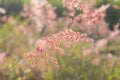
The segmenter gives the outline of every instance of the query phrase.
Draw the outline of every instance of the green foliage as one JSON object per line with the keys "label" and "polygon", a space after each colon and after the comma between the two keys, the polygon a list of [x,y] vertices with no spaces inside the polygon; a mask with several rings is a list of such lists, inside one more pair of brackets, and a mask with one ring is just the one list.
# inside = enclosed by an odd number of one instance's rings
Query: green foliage
{"label": "green foliage", "polygon": [[23,4],[26,3],[28,3],[28,0],[0,0],[0,7],[4,8],[7,12],[6,14],[8,15],[12,15],[10,14],[14,15],[18,15],[22,9],[23,8]]}
{"label": "green foliage", "polygon": [[58,17],[62,17],[63,16],[63,12],[67,9],[64,7],[63,6],[61,0],[55,0],[57,1],[52,0],[48,0],[50,3],[57,7],[56,12],[58,16]]}
{"label": "green foliage", "polygon": [[108,53],[111,53],[116,56],[120,56],[120,36],[119,36],[113,41],[115,42],[110,42],[107,48]]}
{"label": "green foliage", "polygon": [[119,22],[120,16],[120,10],[118,9],[116,9],[112,6],[110,6],[106,11],[106,16],[107,14],[106,18],[106,22],[109,23],[109,28],[110,30],[114,30],[114,25]]}
{"label": "green foliage", "polygon": [[[15,51],[14,50],[18,48],[17,46],[21,47],[19,46],[23,46],[18,42],[23,42],[24,40],[24,36],[22,35],[21,34],[19,30],[18,30],[16,26],[15,28],[15,25],[10,24],[12,23],[7,22],[4,26],[0,28],[0,48],[4,50],[1,51],[7,51],[8,53],[12,53],[11,52],[11,50],[13,50],[12,52],[13,52]],[[14,46],[11,46],[12,45]]]}
{"label": "green foliage", "polygon": [[109,4],[115,5],[113,4],[120,6],[120,0],[95,0],[97,1],[96,6],[98,7],[102,5],[102,4],[106,4],[111,3]]}

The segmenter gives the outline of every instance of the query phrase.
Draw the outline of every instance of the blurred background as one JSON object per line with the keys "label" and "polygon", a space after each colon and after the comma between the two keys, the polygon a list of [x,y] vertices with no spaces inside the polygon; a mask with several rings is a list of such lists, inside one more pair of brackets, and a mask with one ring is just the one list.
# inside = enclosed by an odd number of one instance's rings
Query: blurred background
{"label": "blurred background", "polygon": [[69,50],[65,50],[66,54],[65,55],[61,57],[57,57],[60,66],[60,70],[54,70],[48,66],[48,67],[45,66],[39,71],[31,67],[25,60],[21,60],[24,54],[31,50],[35,47],[35,43],[39,38],[53,34],[63,30],[66,26],[67,28],[66,17],[69,13],[69,9],[68,11],[62,4],[62,0],[0,0],[0,80],[120,80],[120,0],[89,0],[89,4],[91,5],[92,9],[99,10],[97,9],[102,9],[106,8],[102,5],[106,5],[109,4],[109,6],[105,11],[106,16],[105,17],[103,21],[99,22],[101,24],[95,25],[88,25],[80,24],[67,26],[69,27],[76,31],[83,33],[85,33],[90,37],[94,39],[94,42],[90,44],[77,44],[77,46],[76,47]]}

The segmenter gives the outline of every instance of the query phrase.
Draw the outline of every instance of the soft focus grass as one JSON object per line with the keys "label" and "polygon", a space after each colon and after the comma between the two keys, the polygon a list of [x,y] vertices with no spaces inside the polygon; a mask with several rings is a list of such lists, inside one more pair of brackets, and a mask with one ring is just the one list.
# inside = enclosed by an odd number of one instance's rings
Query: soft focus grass
{"label": "soft focus grass", "polygon": [[[110,58],[109,58],[107,53],[105,54],[98,53],[100,54],[93,53],[89,54],[91,55],[83,56],[82,52],[81,54],[82,49],[81,46],[86,46],[84,45],[78,45],[77,47],[73,48],[67,52],[66,51],[65,57],[64,55],[61,59],[61,57],[58,58],[60,65],[60,69],[57,71],[52,71],[52,70],[46,73],[45,80],[118,80],[120,79],[119,74],[120,76],[120,65],[119,61],[120,57],[115,55],[114,55]],[[100,63],[99,61],[98,65],[93,64],[93,60],[96,58],[99,58],[100,59]],[[119,45],[120,47],[120,44]]]}

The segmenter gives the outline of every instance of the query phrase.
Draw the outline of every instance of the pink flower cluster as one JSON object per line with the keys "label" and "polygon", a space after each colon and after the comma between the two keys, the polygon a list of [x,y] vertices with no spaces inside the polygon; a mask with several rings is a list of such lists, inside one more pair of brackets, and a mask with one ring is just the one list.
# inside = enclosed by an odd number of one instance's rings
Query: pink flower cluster
{"label": "pink flower cluster", "polygon": [[69,29],[63,29],[65,30],[58,32],[60,33],[54,34],[51,36],[42,38],[42,39],[37,41],[36,46],[36,48],[32,51],[26,54],[25,57],[30,64],[34,67],[36,68],[40,68],[40,64],[41,62],[45,64],[45,65],[52,64],[55,69],[58,69],[59,67],[58,62],[56,58],[54,58],[55,54],[53,53],[58,53],[59,55],[63,55],[65,53],[64,50],[65,49],[67,48],[68,49],[74,46],[78,43],[81,42],[79,43],[84,42],[90,42],[94,41],[92,39],[87,37],[86,34],[81,34],[78,32],[74,32],[73,30]]}
{"label": "pink flower cluster", "polygon": [[[78,0],[62,0],[64,6],[67,7],[70,12],[68,15],[68,17],[73,17],[68,19],[69,24],[73,23],[71,24],[75,23],[73,24],[80,23],[92,25],[90,24],[96,24],[100,22],[100,21],[104,21],[104,17],[107,15],[105,15],[105,11],[109,6],[110,5],[105,5],[103,6],[99,9],[95,9],[91,10],[90,8],[91,8],[87,1],[83,1],[85,2]],[[79,10],[83,12],[77,15],[76,14],[76,10]]]}
{"label": "pink flower cluster", "polygon": [[23,16],[27,16],[32,20],[32,24],[33,24],[36,31],[41,32],[42,31],[44,27],[50,27],[48,28],[52,30],[52,28],[53,30],[56,25],[56,16],[57,16],[55,12],[56,7],[55,7],[48,2],[48,0],[30,0],[30,6],[29,7],[25,6],[24,7],[24,12],[26,13],[23,13]]}

